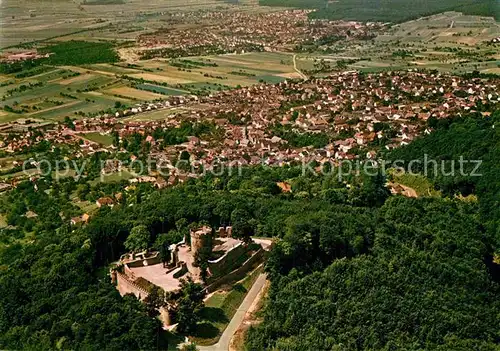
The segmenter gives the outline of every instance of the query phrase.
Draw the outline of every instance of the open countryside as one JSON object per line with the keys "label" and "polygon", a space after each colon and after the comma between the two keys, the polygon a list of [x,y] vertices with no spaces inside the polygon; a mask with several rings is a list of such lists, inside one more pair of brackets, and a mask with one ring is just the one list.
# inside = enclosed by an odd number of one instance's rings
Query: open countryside
{"label": "open countryside", "polygon": [[75,350],[286,351],[491,350],[499,349],[500,281],[500,186],[498,179],[500,160],[500,5],[497,0],[367,0],[52,0],[0,1],[0,350]]}

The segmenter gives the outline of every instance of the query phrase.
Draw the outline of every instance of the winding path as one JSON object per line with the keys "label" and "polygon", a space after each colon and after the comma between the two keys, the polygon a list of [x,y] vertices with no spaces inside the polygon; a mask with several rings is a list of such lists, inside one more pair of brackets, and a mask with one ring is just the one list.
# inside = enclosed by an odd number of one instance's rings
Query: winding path
{"label": "winding path", "polygon": [[226,328],[223,333],[217,344],[210,346],[196,346],[201,351],[228,351],[231,339],[240,326],[243,321],[246,314],[261,291],[264,287],[266,280],[266,274],[264,273],[259,275],[255,282],[243,301]]}
{"label": "winding path", "polygon": [[307,80],[308,78],[307,76],[298,69],[296,59],[297,55],[295,53],[293,56],[293,60],[294,70],[299,74],[302,79]]}

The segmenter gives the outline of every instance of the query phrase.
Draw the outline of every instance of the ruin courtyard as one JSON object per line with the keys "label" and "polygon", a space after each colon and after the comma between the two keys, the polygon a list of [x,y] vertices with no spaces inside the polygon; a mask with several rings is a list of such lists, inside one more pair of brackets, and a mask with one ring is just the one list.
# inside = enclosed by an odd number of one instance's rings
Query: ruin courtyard
{"label": "ruin courtyard", "polygon": [[[147,297],[153,287],[161,288],[165,293],[175,293],[179,291],[182,285],[182,281],[189,279],[195,282],[202,284],[207,292],[214,292],[221,286],[244,278],[246,274],[262,262],[264,249],[270,247],[267,242],[262,245],[254,241],[247,243],[237,238],[232,238],[232,227],[222,227],[215,231],[207,225],[193,230],[180,242],[169,247],[171,256],[167,262],[162,262],[159,251],[146,251],[138,253],[129,253],[122,256],[117,266],[111,270],[112,281],[122,296],[132,294],[142,301]],[[197,259],[200,252],[208,253],[206,277],[204,277]],[[165,328],[173,324],[167,310],[163,309],[161,313]]]}

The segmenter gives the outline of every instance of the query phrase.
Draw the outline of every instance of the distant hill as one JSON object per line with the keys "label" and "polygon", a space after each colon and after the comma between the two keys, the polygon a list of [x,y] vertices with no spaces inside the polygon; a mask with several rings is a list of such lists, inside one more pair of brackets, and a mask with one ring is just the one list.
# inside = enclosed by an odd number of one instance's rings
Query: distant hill
{"label": "distant hill", "polygon": [[496,0],[341,0],[333,2],[322,0],[259,0],[260,5],[267,6],[283,6],[316,9],[311,15],[312,18],[324,18],[336,20],[341,19],[363,21],[402,22],[446,11],[455,11],[462,12],[469,15],[492,16],[500,21],[500,1]]}
{"label": "distant hill", "polygon": [[112,5],[125,4],[125,1],[123,0],[84,0],[82,3],[82,5]]}

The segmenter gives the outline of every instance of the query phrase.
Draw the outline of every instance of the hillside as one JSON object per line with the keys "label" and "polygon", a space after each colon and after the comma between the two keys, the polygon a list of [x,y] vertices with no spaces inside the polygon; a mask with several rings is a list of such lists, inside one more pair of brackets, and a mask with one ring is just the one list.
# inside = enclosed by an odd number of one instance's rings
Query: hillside
{"label": "hillside", "polygon": [[452,11],[462,12],[469,15],[492,16],[499,20],[500,18],[500,3],[495,0],[445,0],[441,1],[429,0],[417,0],[413,1],[405,0],[343,0],[332,2],[327,2],[323,0],[260,0],[260,4],[264,6],[287,6],[291,7],[317,9],[311,15],[312,18],[324,18],[336,20],[377,21],[398,23],[441,12]]}
{"label": "hillside", "polygon": [[[420,160],[420,165],[413,170],[425,173],[424,162],[425,155],[430,159],[443,161],[445,172],[439,171],[437,175],[433,166],[428,166],[428,176],[432,178],[439,189],[450,197],[459,194],[465,196],[472,194],[479,196],[480,210],[483,222],[487,224],[493,236],[500,227],[500,184],[498,174],[500,170],[500,131],[498,127],[500,119],[500,112],[496,111],[491,117],[484,118],[479,112],[477,116],[471,116],[444,121],[436,122],[437,131],[423,138],[418,139],[406,147],[394,150],[389,157],[393,160]],[[466,160],[473,160],[463,165],[464,173],[468,174],[478,166],[476,170],[477,176],[464,176],[460,174],[460,157]],[[446,176],[453,168],[455,176]],[[500,233],[497,231],[495,238],[499,241]]]}
{"label": "hillside", "polygon": [[[401,197],[390,198],[368,221],[358,214],[356,222],[348,215],[330,217],[304,213],[299,225],[290,228],[272,252],[267,268],[272,283],[268,306],[264,309],[264,322],[251,331],[247,340],[248,350],[276,349],[283,350],[497,350],[499,335],[497,327],[500,309],[498,298],[500,291],[499,266],[493,262],[494,247],[498,247],[498,203],[500,187],[497,175],[500,155],[498,145],[498,112],[489,119],[479,115],[445,121],[433,125],[438,131],[390,154],[392,160],[420,160],[426,153],[430,159],[447,161],[448,170],[453,159],[481,160],[480,177],[444,176],[431,175],[439,189],[449,196],[445,199],[437,198],[409,199]],[[316,255],[322,256],[325,246],[336,249],[328,252],[337,259],[326,268],[310,260]],[[472,193],[479,197],[479,203],[454,198],[455,194],[467,195]],[[360,242],[364,243],[364,251],[356,250]],[[469,163],[464,170],[471,170]]]}
{"label": "hillside", "polygon": [[[290,245],[298,257],[314,252],[316,239],[323,243],[325,229],[316,230],[312,221],[287,237],[273,251],[268,270],[272,278],[270,297],[264,316],[264,322],[251,332],[247,344],[249,350],[383,350],[494,350],[496,346],[491,340],[498,340],[498,319],[500,286],[491,277],[483,261],[487,251],[474,206],[434,199],[417,199],[391,198],[378,213],[369,254],[357,254],[353,257],[337,260],[323,271],[310,272],[306,267],[294,262],[294,268],[286,275],[282,268],[291,265]],[[359,231],[359,227],[345,224],[335,226],[330,230],[337,232],[339,241],[346,233]],[[297,239],[310,234],[310,241]]]}

